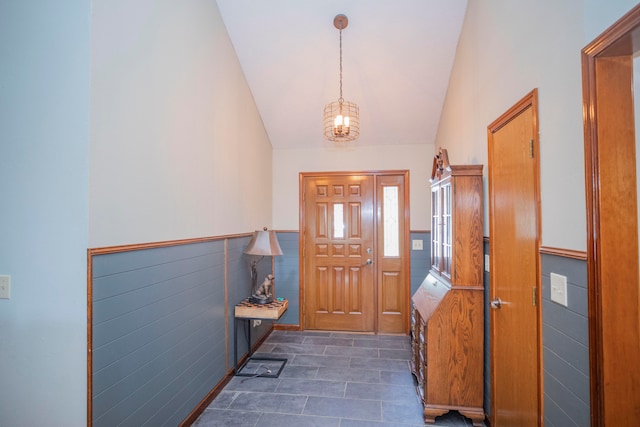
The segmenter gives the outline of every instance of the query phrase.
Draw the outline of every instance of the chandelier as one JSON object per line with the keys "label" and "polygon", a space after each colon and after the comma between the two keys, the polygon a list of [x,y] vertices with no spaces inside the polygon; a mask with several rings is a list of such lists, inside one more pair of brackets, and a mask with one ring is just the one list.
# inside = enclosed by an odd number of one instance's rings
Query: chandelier
{"label": "chandelier", "polygon": [[333,23],[335,27],[339,30],[340,50],[340,65],[339,84],[340,96],[337,102],[333,102],[325,106],[324,111],[324,137],[330,141],[344,142],[356,140],[359,135],[359,108],[355,103],[343,100],[342,81],[342,30],[348,26],[348,18],[342,14],[335,16]]}

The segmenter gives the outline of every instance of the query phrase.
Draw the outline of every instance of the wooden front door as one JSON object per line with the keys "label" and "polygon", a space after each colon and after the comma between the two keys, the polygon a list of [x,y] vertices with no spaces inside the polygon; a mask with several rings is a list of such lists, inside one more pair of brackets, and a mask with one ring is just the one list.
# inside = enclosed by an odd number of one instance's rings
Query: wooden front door
{"label": "wooden front door", "polygon": [[305,176],[301,181],[303,203],[301,228],[303,308],[304,328],[311,329],[368,332],[405,333],[408,329],[408,306],[409,284],[407,279],[408,263],[408,224],[406,204],[405,174],[330,174],[326,176]]}
{"label": "wooden front door", "polygon": [[539,425],[541,417],[540,410],[540,353],[539,349],[540,337],[539,313],[540,289],[538,282],[539,261],[538,160],[536,121],[537,107],[537,92],[533,91],[509,111],[489,126],[489,194],[491,277],[490,287],[491,309],[491,409],[492,427],[516,426],[523,427]]}

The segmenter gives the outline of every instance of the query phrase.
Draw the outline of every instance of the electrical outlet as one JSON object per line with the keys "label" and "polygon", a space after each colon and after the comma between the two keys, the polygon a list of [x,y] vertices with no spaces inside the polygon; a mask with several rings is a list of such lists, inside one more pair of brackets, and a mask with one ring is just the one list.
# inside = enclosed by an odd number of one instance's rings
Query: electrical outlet
{"label": "electrical outlet", "polygon": [[484,270],[487,272],[491,271],[490,270],[490,258],[488,254],[485,254],[484,257]]}
{"label": "electrical outlet", "polygon": [[550,295],[551,301],[555,302],[566,307],[568,306],[567,289],[567,277],[565,276],[554,273],[550,273]]}
{"label": "electrical outlet", "polygon": [[11,276],[7,275],[0,275],[0,299],[10,299],[10,298]]}
{"label": "electrical outlet", "polygon": [[423,240],[412,240],[412,250],[423,250]]}

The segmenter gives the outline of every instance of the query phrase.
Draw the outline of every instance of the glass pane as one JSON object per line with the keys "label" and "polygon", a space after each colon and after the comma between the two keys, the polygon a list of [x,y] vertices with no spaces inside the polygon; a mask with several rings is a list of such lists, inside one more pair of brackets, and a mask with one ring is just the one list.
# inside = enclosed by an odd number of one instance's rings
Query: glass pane
{"label": "glass pane", "polygon": [[383,186],[383,227],[384,231],[383,235],[384,241],[384,257],[399,257],[399,216],[398,193],[398,186]]}
{"label": "glass pane", "polygon": [[452,226],[451,222],[452,218],[451,205],[451,185],[446,185],[442,187],[443,193],[442,219],[443,223],[442,228],[442,242],[443,254],[442,252],[443,263],[442,272],[449,276],[450,276],[451,272],[452,238]]}
{"label": "glass pane", "polygon": [[344,238],[344,207],[342,203],[337,203],[333,205],[333,237],[339,239]]}
{"label": "glass pane", "polygon": [[432,214],[431,231],[432,235],[431,246],[431,250],[432,266],[438,271],[440,270],[441,252],[440,229],[440,223],[439,218],[440,214],[439,210],[440,204],[440,194],[438,190],[439,187],[432,187],[432,198],[431,202]]}

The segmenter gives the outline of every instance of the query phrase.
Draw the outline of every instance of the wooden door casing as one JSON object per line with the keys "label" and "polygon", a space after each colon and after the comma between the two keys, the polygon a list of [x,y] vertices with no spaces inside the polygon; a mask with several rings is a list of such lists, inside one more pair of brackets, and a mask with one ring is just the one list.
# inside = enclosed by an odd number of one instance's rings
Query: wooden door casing
{"label": "wooden door casing", "polygon": [[501,299],[501,308],[491,309],[491,411],[492,425],[498,427],[515,425],[522,426],[539,426],[542,422],[541,373],[541,336],[540,289],[539,238],[540,234],[538,141],[537,122],[537,90],[534,90],[488,127],[489,152],[490,266],[491,275],[490,300]]}
{"label": "wooden door casing", "polygon": [[587,253],[589,308],[589,341],[591,397],[591,425],[595,427],[627,424],[640,418],[640,291],[638,232],[638,200],[636,152],[638,142],[634,131],[637,126],[634,111],[634,60],[640,52],[637,41],[640,36],[640,5],[638,5],[599,36],[582,50],[583,100],[585,145],[585,179],[587,210]]}
{"label": "wooden door casing", "polygon": [[[407,333],[409,322],[409,283],[408,279],[409,263],[409,234],[408,171],[387,171],[383,172],[300,174],[301,202],[301,230],[300,237],[301,259],[301,327],[307,329],[386,333]],[[385,218],[383,195],[385,187],[396,191],[398,199],[397,225],[399,254],[385,254],[384,244]],[[345,238],[336,238],[332,235],[334,207],[336,203],[344,205]]]}

